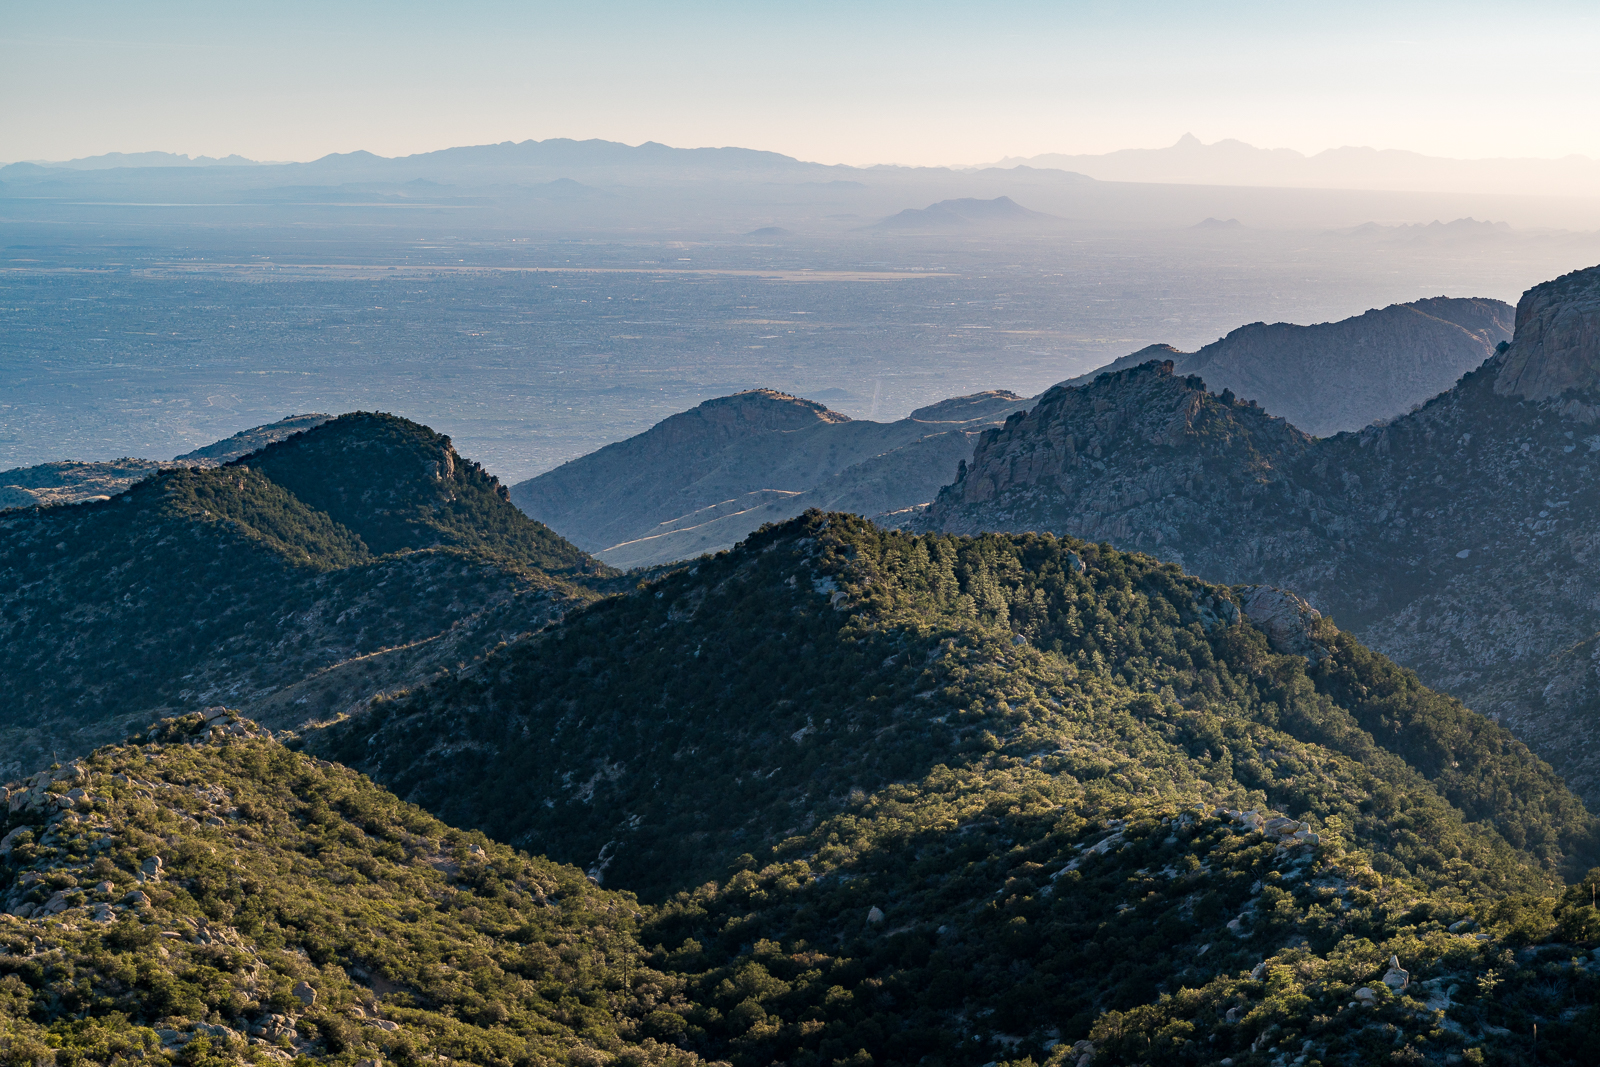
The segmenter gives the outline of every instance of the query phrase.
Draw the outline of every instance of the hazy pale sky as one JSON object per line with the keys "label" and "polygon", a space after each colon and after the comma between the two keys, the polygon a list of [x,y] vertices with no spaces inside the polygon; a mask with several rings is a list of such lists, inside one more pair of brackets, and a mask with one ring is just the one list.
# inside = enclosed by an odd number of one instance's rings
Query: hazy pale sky
{"label": "hazy pale sky", "polygon": [[285,160],[359,149],[394,156],[458,145],[559,136],[771,149],[822,163],[978,164],[1005,156],[1166,146],[1184,132],[1310,152],[1350,144],[1464,157],[1600,155],[1600,5],[1572,3],[898,3],[744,0],[734,3],[297,0],[53,0],[45,4],[12,0],[0,8],[0,161],[153,150]]}

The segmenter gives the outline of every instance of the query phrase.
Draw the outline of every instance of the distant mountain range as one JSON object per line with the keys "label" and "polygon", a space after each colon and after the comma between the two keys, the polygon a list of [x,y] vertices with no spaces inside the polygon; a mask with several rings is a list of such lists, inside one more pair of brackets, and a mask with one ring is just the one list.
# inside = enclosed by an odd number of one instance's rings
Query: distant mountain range
{"label": "distant mountain range", "polygon": [[[408,210],[424,204],[462,209],[458,226],[499,228],[511,221],[547,230],[681,226],[744,234],[765,227],[838,234],[944,201],[990,201],[1005,198],[1061,220],[1052,226],[1191,227],[1204,218],[1240,219],[1246,227],[1351,228],[1377,219],[1416,223],[1467,216],[1510,220],[1515,225],[1591,228],[1600,224],[1599,165],[1584,161],[1432,161],[1402,153],[1338,150],[1374,160],[1370,173],[1400,175],[1355,187],[1302,171],[1330,154],[1307,160],[1240,146],[1191,144],[1091,157],[1049,157],[982,168],[823,165],[774,152],[733,147],[697,148],[554,138],[457,147],[391,159],[363,151],[331,154],[309,162],[268,163],[156,153],[110,154],[59,163],[20,162],[0,167],[0,198],[53,218],[80,219],[87,205],[133,211],[139,204],[178,203],[238,220],[281,219],[288,204],[315,209],[300,218],[320,224],[365,220],[377,206]],[[977,221],[977,207],[948,207],[874,231],[940,232]],[[1560,202],[1529,197],[1542,183],[1566,189]],[[1012,212],[1012,225],[1050,222]],[[1262,170],[1257,157],[1277,162],[1284,175]],[[985,226],[1003,222],[991,207]],[[1285,187],[1264,197],[1261,184]],[[355,214],[329,213],[342,204]]]}
{"label": "distant mountain range", "polygon": [[1312,188],[1595,197],[1600,194],[1600,161],[1574,155],[1559,159],[1498,158],[1465,160],[1434,157],[1408,151],[1352,147],[1331,149],[1309,156],[1290,149],[1261,149],[1231,138],[1207,144],[1187,133],[1171,146],[1157,149],[1125,149],[1102,154],[1049,153],[1028,157],[1008,157],[990,166],[1052,168],[1078,172],[1103,181]]}
{"label": "distant mountain range", "polygon": [[101,170],[118,168],[240,166],[257,166],[259,162],[233,153],[224,157],[195,156],[157,151],[130,153],[114,152],[57,162],[41,160],[23,161],[29,164],[49,169],[86,170]]}
{"label": "distant mountain range", "polygon": [[220,160],[195,160],[166,153],[111,154],[63,163],[16,163],[0,168],[0,181],[39,180],[55,172],[80,172],[79,180],[93,180],[92,173],[113,170],[145,174],[101,175],[97,178],[159,178],[164,170],[172,180],[229,181],[240,187],[297,183],[315,178],[317,184],[371,180],[407,181],[419,178],[477,182],[513,179],[518,174],[552,168],[565,172],[671,172],[684,177],[781,172],[819,177],[844,174],[855,169],[807,163],[779,153],[739,148],[677,148],[650,141],[634,146],[611,141],[554,139],[456,147],[401,157],[384,157],[364,151],[329,154],[312,161],[262,164],[235,156]]}
{"label": "distant mountain range", "polygon": [[[1347,146],[1307,155],[1291,149],[1262,149],[1232,138],[1206,143],[1187,133],[1168,148],[1132,148],[1097,154],[1050,153],[1008,157],[974,170],[1027,168],[1069,171],[1101,181],[1592,197],[1600,194],[1600,162],[1577,154],[1559,159],[1512,158],[1454,159],[1406,151]],[[483,173],[528,168],[667,168],[684,172],[723,173],[782,170],[815,174],[851,172],[859,168],[808,163],[776,152],[736,148],[679,149],[651,141],[635,146],[595,139],[554,138],[451,148],[400,157],[382,157],[363,151],[331,154],[309,162],[262,163],[236,154],[218,158],[156,151],[127,153],[115,152],[64,161],[31,160],[0,169],[0,181],[13,180],[34,172],[186,168],[261,168],[282,174],[338,175],[342,181],[394,177],[401,173]]]}

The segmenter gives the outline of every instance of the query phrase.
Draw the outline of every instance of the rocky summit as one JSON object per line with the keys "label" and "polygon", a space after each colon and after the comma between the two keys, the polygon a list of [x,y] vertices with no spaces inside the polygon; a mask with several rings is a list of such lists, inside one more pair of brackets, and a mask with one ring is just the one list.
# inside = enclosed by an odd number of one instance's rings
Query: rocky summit
{"label": "rocky summit", "polygon": [[1516,336],[1496,377],[1496,393],[1534,400],[1548,400],[1570,389],[1589,393],[1600,379],[1600,273],[1593,269],[1573,273],[1529,291],[1519,303],[1516,314]]}
{"label": "rocky summit", "polygon": [[1243,492],[1274,498],[1282,489],[1282,470],[1310,450],[1314,439],[1250,401],[1209,393],[1199,376],[1177,376],[1169,359],[1101,376],[1085,388],[1058,386],[1043,394],[1029,412],[1011,415],[1001,428],[982,433],[970,462],[961,463],[956,481],[942,492],[916,526],[960,533],[989,529],[1044,529],[1158,552],[1163,546],[1204,545],[1216,553],[1253,552],[1213,523],[1214,513],[1239,503],[1233,494]]}
{"label": "rocky summit", "polygon": [[1513,308],[1498,300],[1436,297],[1382,308],[1336,322],[1311,325],[1253,323],[1237,329],[1194,352],[1182,352],[1168,345],[1153,345],[1063,385],[1086,385],[1102,374],[1127,369],[1152,360],[1172,360],[1177,374],[1200,374],[1213,390],[1226,390],[1255,401],[1310,434],[1325,436],[1396,417],[1452,386],[1462,374],[1478,366],[1512,335]]}
{"label": "rocky summit", "polygon": [[970,465],[916,522],[921,528],[959,530],[1052,530],[1148,551],[1215,580],[1287,587],[1438,687],[1509,724],[1593,803],[1600,802],[1600,614],[1600,583],[1590,562],[1600,551],[1593,515],[1600,506],[1600,379],[1600,340],[1591,327],[1599,267],[1530,289],[1517,308],[1518,335],[1509,347],[1417,411],[1381,425],[1316,441],[1157,361],[1079,387],[1051,390],[1029,414],[985,435]]}

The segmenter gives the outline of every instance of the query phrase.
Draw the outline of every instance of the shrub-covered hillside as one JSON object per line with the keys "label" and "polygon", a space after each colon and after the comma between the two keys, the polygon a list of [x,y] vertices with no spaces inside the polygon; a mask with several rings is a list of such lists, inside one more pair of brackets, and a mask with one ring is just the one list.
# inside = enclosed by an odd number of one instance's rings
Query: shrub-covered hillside
{"label": "shrub-covered hillside", "polygon": [[[1220,810],[1095,788],[1062,772],[1058,756],[975,769],[937,768],[921,781],[892,786],[729,877],[675,896],[646,923],[641,939],[658,945],[655,962],[688,976],[690,1046],[741,1065],[914,1064],[1228,1064],[1252,1067],[1289,1064],[1592,1063],[1600,1028],[1600,913],[1592,906],[1600,870],[1558,893],[1506,894],[1393,875],[1381,849],[1361,846],[1342,817],[1305,824],[1267,812]],[[1110,760],[1117,773],[1138,774],[1134,761]]]}
{"label": "shrub-covered hillside", "polygon": [[1498,1049],[1520,1056],[1538,1021],[1548,1049],[1578,1048],[1593,1030],[1587,961],[1600,929],[1586,886],[1562,887],[1595,860],[1595,823],[1557,778],[1508,734],[1307,614],[1293,627],[1259,609],[1293,599],[1208,585],[1145,557],[1049,536],[919,537],[882,531],[849,516],[811,514],[620,598],[599,603],[455,676],[374,708],[309,739],[320,754],[348,761],[445,818],[587,867],[594,877],[662,903],[645,927],[659,966],[688,976],[696,1008],[683,1016],[687,1046],[738,1063],[981,1063],[1026,1055],[1095,1062],[1363,1063]]}
{"label": "shrub-covered hillside", "polygon": [[[1063,771],[1103,789],[1345,817],[1366,842],[1381,843],[1392,871],[1448,873],[1464,865],[1475,885],[1530,885],[1593,853],[1593,821],[1558,779],[1505,731],[1437,693],[1319,619],[1315,636],[1332,652],[1318,662],[1276,654],[1239,605],[1240,592],[1203,583],[1151,558],[1050,536],[918,536],[882,531],[852,516],[812,513],[639,590],[576,612],[558,626],[489,658],[481,667],[376,706],[313,741],[320,752],[360,767],[444,817],[589,867],[612,883],[656,897],[722,871],[733,856],[770,847],[847,804],[852,794],[923,777],[932,768],[1059,753]],[[1113,753],[1141,768],[1134,777],[1111,769]]]}
{"label": "shrub-covered hillside", "polygon": [[342,768],[286,751],[250,723],[220,709],[165,722],[143,737],[11,787],[0,843],[0,1063],[33,1065],[130,1062],[212,1067],[240,1061],[416,1064],[448,1061],[487,1065],[562,1063],[692,1064],[697,1057],[651,1036],[671,1036],[659,1019],[684,1006],[684,980],[652,969],[635,940],[642,909],[629,897],[596,889],[578,870],[529,857],[475,834],[454,830]]}
{"label": "shrub-covered hillside", "polygon": [[[1046,537],[921,538],[883,532],[847,516],[810,515],[639,590],[571,613],[562,624],[309,739],[478,828],[455,831],[342,767],[288,751],[221,708],[160,724],[149,735],[6,790],[0,853],[0,1058],[42,1066],[138,1059],[192,1065],[305,1056],[309,1062],[519,1065],[726,1061],[738,1067],[1183,1064],[1588,1063],[1600,1030],[1595,889],[1593,822],[1548,770],[1495,726],[1428,690],[1279,593],[1212,587],[1143,557]],[[540,861],[492,842],[514,835],[553,855]]]}
{"label": "shrub-covered hillside", "polygon": [[[584,591],[571,580],[598,568],[588,557],[508,504],[501,486],[429,429],[389,416],[359,414],[338,418],[222,468],[167,470],[104,502],[17,511],[0,516],[0,673],[8,690],[0,709],[0,773],[20,773],[120,734],[129,717],[142,724],[149,709],[204,705],[222,700],[248,708],[285,686],[318,677],[297,708],[306,718],[324,714],[384,687],[364,684],[367,670],[388,683],[407,683],[478,654],[508,637],[537,627]],[[355,677],[322,677],[329,669],[356,660],[364,667]]]}

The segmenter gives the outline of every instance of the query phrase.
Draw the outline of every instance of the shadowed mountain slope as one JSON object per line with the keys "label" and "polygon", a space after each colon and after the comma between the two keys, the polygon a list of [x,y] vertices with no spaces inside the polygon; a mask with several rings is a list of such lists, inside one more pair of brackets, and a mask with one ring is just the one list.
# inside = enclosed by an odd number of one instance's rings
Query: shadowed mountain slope
{"label": "shadowed mountain slope", "polygon": [[200,706],[224,699],[246,708],[286,687],[317,680],[273,721],[286,726],[474,656],[508,636],[536,627],[574,598],[590,595],[568,581],[599,568],[590,558],[511,506],[493,477],[455,454],[446,437],[393,416],[359,414],[340,417],[225,467],[167,470],[103,502],[16,511],[0,519],[0,669],[9,691],[0,719],[13,771],[86,748],[154,708]]}
{"label": "shadowed mountain slope", "polygon": [[876,515],[924,503],[953,478],[957,463],[970,453],[976,429],[993,424],[1027,402],[1006,391],[992,391],[931,404],[892,424],[852,420],[817,403],[769,390],[754,390],[712,400],[663,421],[644,433],[609,446],[511,488],[511,501],[611,565],[629,567],[659,564],[729,547],[764,523],[790,518],[811,507],[841,508]]}
{"label": "shadowed mountain slope", "polygon": [[1223,404],[1194,378],[1182,379],[1154,364],[1045,396],[1026,417],[985,438],[966,472],[918,521],[930,529],[1053,530],[1149,551],[1219,581],[1274,583],[1295,589],[1372,645],[1422,673],[1425,680],[1506,721],[1591,801],[1600,801],[1600,657],[1592,638],[1600,629],[1600,588],[1594,579],[1600,468],[1600,382],[1587,375],[1596,362],[1599,267],[1534,288],[1518,304],[1516,339],[1510,347],[1418,411],[1388,423],[1272,454],[1241,448],[1201,476],[1194,448],[1156,433],[1189,407]]}
{"label": "shadowed mountain slope", "polygon": [[301,500],[358,535],[375,555],[430,548],[459,548],[551,574],[572,575],[594,570],[593,562],[538,521],[530,521],[507,503],[508,491],[474,461],[461,459],[451,448],[449,438],[417,424],[391,416],[358,412],[335,420],[320,432],[297,435],[239,462],[265,475]]}
{"label": "shadowed mountain slope", "polygon": [[1086,385],[1102,374],[1126,369],[1149,361],[1171,359],[1178,374],[1200,374],[1214,391],[1227,390],[1254,401],[1314,436],[1326,436],[1399,415],[1450,387],[1465,373],[1481,365],[1512,332],[1513,308],[1497,300],[1438,297],[1377,309],[1337,322],[1309,326],[1257,323],[1244,326],[1193,353],[1185,353],[1166,345],[1150,346],[1062,385]]}
{"label": "shadowed mountain slope", "polygon": [[[1202,1014],[1195,1040],[1238,1053],[1267,1030],[1268,1019],[1226,1032],[1220,1019],[1264,955],[1289,968],[1298,1000],[1265,1041],[1298,1049],[1317,1012],[1334,1013],[1405,938],[1429,937],[1438,945],[1403,960],[1430,980],[1488,967],[1479,942],[1443,927],[1489,914],[1504,893],[1557,893],[1558,873],[1594,862],[1594,822],[1554,775],[1506,732],[1373,654],[1284,592],[1214,587],[1146,557],[1052,536],[924,537],[882,531],[852,516],[810,513],[625,596],[598,603],[468,669],[309,736],[307,743],[449,819],[586,867],[594,878],[667,902],[646,930],[703,1001],[696,1050],[744,1064],[830,1062],[863,1047],[879,1062],[979,1062],[1017,1041],[1043,1059],[1046,1041],[1090,1039],[1107,1010]],[[1315,1024],[1323,1062],[1360,1062],[1365,1017]],[[1407,1034],[1434,1032],[1396,998],[1390,1015]]]}

